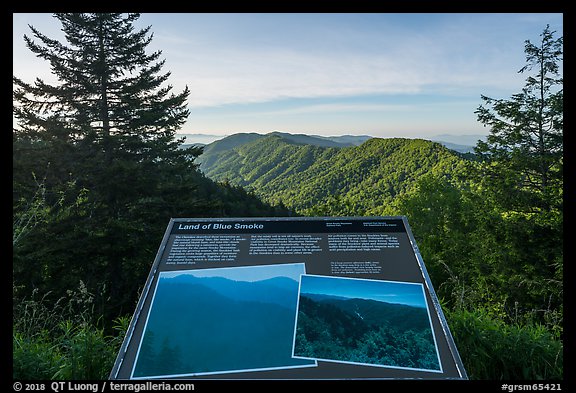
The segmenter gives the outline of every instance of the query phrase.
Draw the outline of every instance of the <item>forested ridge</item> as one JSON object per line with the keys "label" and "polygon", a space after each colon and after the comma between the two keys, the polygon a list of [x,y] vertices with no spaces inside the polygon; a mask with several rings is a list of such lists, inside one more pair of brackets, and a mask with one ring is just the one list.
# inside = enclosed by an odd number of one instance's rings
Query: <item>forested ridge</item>
{"label": "forested ridge", "polygon": [[[321,359],[340,360],[354,363],[433,370],[439,370],[440,368],[426,309],[362,299],[332,300],[319,300],[301,293],[300,299],[294,353],[298,356]],[[365,313],[368,309],[372,314]]]}
{"label": "forested ridge", "polygon": [[524,212],[504,209],[498,205],[492,192],[489,178],[481,177],[482,163],[450,150],[437,143],[419,139],[373,138],[359,146],[339,148],[297,144],[276,135],[246,141],[242,135],[233,136],[233,144],[225,139],[212,143],[217,153],[210,153],[212,146],[207,147],[208,155],[199,159],[201,168],[207,176],[250,189],[270,203],[282,204],[302,215],[323,216],[342,216],[407,215],[437,290],[446,305],[468,308],[489,308],[489,313],[511,320],[530,320],[548,323],[558,329],[562,314],[561,244],[562,229],[557,220],[561,217],[557,211]]}
{"label": "forested ridge", "polygon": [[39,79],[30,83],[13,76],[13,112],[18,125],[13,131],[13,379],[106,379],[170,217],[283,216],[293,214],[322,216],[406,214],[470,379],[563,380],[564,301],[563,278],[563,83],[558,66],[562,59],[562,40],[546,26],[537,45],[526,41],[526,88],[506,100],[480,95],[477,119],[491,131],[486,141],[478,143],[472,160],[435,143],[416,139],[369,139],[360,146],[332,147],[302,144],[278,134],[242,141],[222,140],[221,149],[183,148],[176,134],[189,114],[185,104],[190,91],[173,92],[160,51],[149,53],[145,50],[152,38],[150,27],[136,32],[131,27],[138,14],[56,14],[70,43],[59,43],[31,27],[31,36],[24,39],[30,51],[50,64],[60,83],[55,86]]}
{"label": "forested ridge", "polygon": [[[372,138],[359,146],[343,147],[326,147],[295,143],[280,135],[272,135],[261,138],[237,138],[243,135],[234,135],[206,146],[205,151],[199,158],[200,169],[210,178],[249,188],[266,201],[273,204],[282,204],[304,215],[384,215],[394,199],[415,188],[417,180],[425,174],[446,177],[454,176],[462,171],[465,165],[461,156],[438,143],[420,139],[388,138]],[[229,143],[229,138],[237,143]]]}

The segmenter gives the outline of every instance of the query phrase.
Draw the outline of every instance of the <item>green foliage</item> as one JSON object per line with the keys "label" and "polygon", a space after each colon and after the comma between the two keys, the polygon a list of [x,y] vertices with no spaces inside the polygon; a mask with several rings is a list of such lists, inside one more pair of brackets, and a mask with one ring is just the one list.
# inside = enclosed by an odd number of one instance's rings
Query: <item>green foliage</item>
{"label": "green foliage", "polygon": [[499,293],[499,302],[508,309],[508,314],[515,322],[518,317],[544,323],[556,333],[562,334],[563,296],[563,83],[560,65],[563,54],[563,37],[556,38],[547,25],[541,36],[541,41],[535,45],[529,41],[525,42],[526,64],[519,72],[531,72],[523,89],[508,100],[482,97],[484,104],[477,109],[478,120],[491,129],[486,142],[480,142],[475,149],[479,156],[478,165],[470,166],[470,182],[474,184],[473,193],[477,206],[482,208],[482,214],[474,213],[476,229],[470,238],[475,250],[482,250],[483,265],[480,259],[473,258],[475,266],[489,266],[485,271],[480,271],[484,281],[491,281],[483,292]]}
{"label": "green foliage", "polygon": [[562,208],[563,166],[563,82],[560,65],[563,54],[563,37],[555,38],[548,25],[541,35],[541,40],[536,46],[527,40],[525,46],[526,64],[519,72],[533,71],[535,73],[528,76],[522,92],[513,95],[509,100],[497,99],[481,96],[485,104],[480,106],[476,111],[479,121],[491,129],[486,142],[480,142],[475,149],[485,164],[479,167],[478,178],[484,180],[483,184],[495,195],[494,199],[503,209],[517,212],[530,213],[542,210],[549,211]]}
{"label": "green foliage", "polygon": [[363,318],[339,305],[320,302],[301,296],[299,305],[298,324],[295,341],[294,354],[305,357],[401,367],[439,370],[439,365],[430,328],[425,310],[412,307],[393,305],[373,301],[369,304],[371,311],[380,308],[387,310],[377,318]]}
{"label": "green foliage", "polygon": [[481,308],[473,311],[460,310],[447,313],[446,317],[460,355],[470,379],[483,380],[563,380],[563,343],[547,330],[544,326],[536,324],[519,325],[515,324],[507,324],[493,317]]}
{"label": "green foliage", "polygon": [[281,203],[304,215],[327,216],[360,215],[383,215],[395,198],[409,191],[419,177],[427,173],[446,174],[461,166],[463,161],[456,153],[450,151],[439,144],[428,141],[396,138],[388,139],[373,138],[358,146],[342,148],[297,144],[280,135],[271,135],[261,138],[233,138],[237,143],[228,143],[225,139],[208,146],[199,161],[205,174],[213,179],[225,179],[231,183],[250,188],[265,200],[275,204]]}
{"label": "green foliage", "polygon": [[[48,61],[61,84],[53,86],[37,79],[32,85],[14,76],[14,114],[19,123],[13,134],[13,379],[107,379],[129,320],[123,316],[132,311],[170,217],[267,216],[298,214],[323,216],[403,214],[407,216],[471,379],[563,379],[563,80],[559,74],[563,40],[545,28],[540,46],[526,41],[526,66],[520,72],[533,71],[522,92],[505,101],[482,96],[484,104],[477,109],[478,120],[491,129],[487,142],[478,144],[474,157],[465,157],[427,140],[372,138],[360,146],[339,148],[298,143],[305,139],[276,134],[261,138],[253,134],[231,136],[209,147],[182,149],[174,134],[188,115],[185,102],[189,89],[176,95],[163,85],[170,73],[161,74],[160,52],[144,53],[151,40],[148,28],[136,32],[130,28],[139,14],[56,14],[66,34],[67,44],[58,43],[32,28],[36,41],[25,36],[27,47],[39,57]],[[356,360],[376,359],[388,336],[385,330],[351,329],[361,336],[342,335],[341,327],[309,317],[308,336],[299,341],[303,351],[337,351],[334,342],[360,347]],[[398,359],[389,361],[409,362],[408,353],[397,353]],[[402,332],[396,338],[422,343],[416,335],[402,338]]]}
{"label": "green foliage", "polygon": [[[68,45],[50,39],[32,27],[35,40],[25,36],[27,47],[39,57],[50,62],[60,84],[51,87],[38,79],[33,85],[14,77],[14,114],[19,124],[13,133],[13,196],[14,238],[13,275],[22,295],[29,296],[35,289],[59,298],[81,281],[96,295],[95,304],[107,325],[117,316],[132,311],[139,291],[145,280],[167,223],[173,217],[241,216],[286,214],[287,209],[270,207],[245,190],[215,183],[199,172],[195,160],[202,150],[196,147],[180,148],[182,141],[175,138],[175,133],[188,114],[185,101],[189,90],[173,95],[170,86],[162,87],[170,73],[160,74],[163,64],[159,51],[146,55],[145,50],[151,40],[148,28],[138,31],[131,28],[139,14],[55,14],[56,18],[62,23]],[[39,182],[33,174],[44,174]]]}
{"label": "green foliage", "polygon": [[78,291],[69,293],[68,297],[62,298],[53,303],[46,295],[39,299],[32,297],[14,305],[13,334],[13,378],[21,380],[55,379],[60,380],[81,380],[107,379],[127,329],[129,321],[128,317],[116,317],[111,333],[105,333],[104,329],[91,321],[95,318],[92,302],[93,298],[81,283]]}
{"label": "green foliage", "polygon": [[489,197],[471,181],[462,182],[429,176],[420,179],[415,190],[397,199],[395,206],[397,213],[407,216],[437,293],[449,308],[489,308],[492,317],[502,318],[510,323],[531,322],[542,323],[557,334],[563,331],[562,315],[563,304],[562,273],[562,235],[560,217],[533,215],[529,216],[504,214],[494,205]]}
{"label": "green foliage", "polygon": [[505,319],[508,323],[542,323],[554,334],[561,336],[563,331],[563,141],[562,77],[558,74],[562,51],[562,38],[555,39],[547,26],[538,46],[527,41],[525,47],[527,64],[519,72],[536,71],[535,75],[528,77],[525,88],[509,100],[497,100],[482,96],[486,105],[477,110],[479,120],[491,129],[486,142],[479,142],[476,150],[479,159],[466,164],[463,172],[449,178],[433,175],[421,178],[413,192],[402,195],[395,201],[396,213],[407,215],[432,279],[440,296],[450,308],[483,309],[492,317]]}

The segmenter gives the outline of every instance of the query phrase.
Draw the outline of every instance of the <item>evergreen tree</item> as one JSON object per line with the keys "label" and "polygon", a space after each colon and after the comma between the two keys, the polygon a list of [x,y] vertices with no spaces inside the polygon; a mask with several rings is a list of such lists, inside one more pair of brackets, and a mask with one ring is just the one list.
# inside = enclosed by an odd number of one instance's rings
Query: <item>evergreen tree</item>
{"label": "evergreen tree", "polygon": [[145,142],[166,138],[170,141],[187,117],[186,100],[189,93],[188,88],[176,95],[171,92],[172,86],[162,86],[171,73],[159,74],[166,61],[159,61],[161,50],[148,54],[144,51],[153,38],[149,33],[150,27],[135,32],[133,22],[139,18],[139,14],[128,15],[104,13],[90,14],[54,14],[62,24],[62,28],[69,45],[65,45],[44,35],[30,25],[31,30],[40,43],[35,42],[29,36],[23,36],[27,47],[39,57],[48,61],[60,84],[52,86],[37,78],[34,84],[28,84],[16,77],[12,78],[17,87],[13,97],[20,105],[15,108],[15,116],[21,120],[19,124],[24,132],[32,134],[48,132],[65,141],[99,142],[109,160],[114,151],[114,145],[127,144],[123,149],[135,153],[145,149]]}
{"label": "evergreen tree", "polygon": [[[61,23],[67,44],[52,39],[30,26],[36,40],[24,35],[26,45],[36,56],[47,61],[58,81],[54,86],[38,78],[31,84],[13,76],[14,115],[19,123],[14,132],[13,152],[15,201],[26,197],[35,185],[31,181],[35,172],[43,170],[46,204],[53,205],[57,201],[69,210],[76,201],[62,199],[63,191],[72,196],[82,193],[88,197],[83,206],[64,216],[57,214],[16,250],[14,265],[15,279],[30,290],[34,288],[61,293],[67,288],[74,288],[81,279],[94,290],[113,300],[113,309],[126,303],[136,292],[135,277],[142,281],[142,274],[148,267],[142,263],[143,255],[151,251],[140,245],[141,241],[152,242],[173,213],[186,206],[192,208],[196,181],[185,181],[196,174],[193,158],[200,153],[199,149],[179,150],[175,134],[188,115],[186,104],[188,89],[178,94],[171,93],[172,87],[164,85],[171,73],[160,74],[164,61],[159,60],[161,52],[145,53],[152,38],[149,27],[136,31],[132,23],[140,16],[104,13],[88,14],[63,13],[54,15]],[[78,190],[70,192],[71,183]]]}
{"label": "evergreen tree", "polygon": [[527,77],[524,89],[507,100],[480,96],[484,102],[477,110],[478,120],[491,129],[486,142],[479,142],[475,150],[480,157],[478,165],[470,165],[470,172],[476,184],[473,188],[478,208],[483,214],[475,214],[475,233],[481,235],[476,243],[476,265],[481,275],[488,284],[484,292],[492,296],[500,291],[496,288],[505,288],[501,302],[512,319],[523,315],[562,329],[563,265],[563,84],[561,64],[563,53],[563,37],[556,38],[547,25],[538,44],[525,40],[526,65],[518,72],[533,72]]}
{"label": "evergreen tree", "polygon": [[62,183],[71,172],[79,187],[85,187],[96,193],[101,188],[114,217],[118,215],[118,207],[113,206],[119,192],[108,192],[111,187],[125,186],[123,191],[135,192],[133,170],[135,166],[144,165],[147,170],[155,170],[159,161],[181,158],[187,154],[195,158],[200,152],[198,148],[175,154],[179,141],[174,140],[176,130],[180,128],[188,115],[186,100],[189,93],[188,88],[179,94],[171,94],[172,86],[163,86],[171,73],[159,74],[165,62],[159,60],[161,50],[148,55],[145,51],[153,36],[149,34],[150,27],[134,32],[133,23],[140,14],[56,14],[69,45],[65,45],[44,35],[30,26],[39,43],[24,35],[26,46],[40,58],[47,60],[59,81],[58,85],[49,85],[39,78],[31,85],[14,76],[14,114],[18,121],[17,140],[15,146],[15,159],[34,162],[38,159],[54,163],[53,182]]}
{"label": "evergreen tree", "polygon": [[563,165],[563,133],[562,82],[560,64],[562,53],[562,38],[555,39],[547,26],[538,45],[525,42],[526,64],[519,72],[533,71],[521,93],[513,95],[510,100],[482,97],[485,104],[477,109],[478,119],[491,130],[486,142],[480,142],[476,148],[480,159],[466,163],[466,171],[458,174],[454,169],[446,180],[434,174],[419,179],[416,188],[396,199],[395,204],[400,212],[408,216],[423,256],[440,298],[451,308],[482,310],[492,317],[515,323],[535,322],[544,324],[560,333],[563,328],[563,211],[562,205]]}
{"label": "evergreen tree", "polygon": [[[227,214],[231,207],[250,215],[243,207],[253,203],[262,215],[272,215],[270,207],[259,204],[248,194],[237,198],[202,175],[194,161],[203,149],[195,147],[185,148],[175,134],[189,114],[186,104],[189,88],[175,94],[167,83],[170,73],[161,73],[164,63],[159,50],[148,55],[146,50],[152,39],[149,26],[138,31],[134,25],[140,14],[94,13],[88,14],[62,13],[53,15],[62,25],[66,43],[51,39],[30,25],[33,37],[24,36],[27,47],[38,57],[47,61],[58,81],[52,85],[38,78],[32,84],[13,76],[14,115],[19,125],[13,132],[14,217],[22,216],[17,210],[27,200],[32,201],[37,188],[34,176],[43,178],[43,203],[51,208],[51,218],[47,218],[15,248],[13,268],[15,283],[22,288],[24,297],[34,289],[60,296],[83,281],[98,298],[105,320],[113,320],[117,315],[132,312],[139,289],[143,284],[170,217],[201,217]],[[59,205],[67,214],[57,214]],[[78,196],[82,196],[82,204],[77,203]]]}
{"label": "evergreen tree", "polygon": [[525,86],[520,93],[513,95],[510,100],[496,99],[481,95],[486,106],[481,105],[477,110],[478,120],[491,130],[486,142],[480,141],[475,149],[485,162],[481,177],[489,179],[488,185],[496,192],[497,200],[504,208],[515,211],[528,213],[540,210],[562,209],[563,161],[563,80],[560,67],[563,53],[563,37],[555,38],[548,25],[541,35],[541,41],[536,45],[527,40],[525,44],[526,64],[518,72],[534,71],[533,75],[528,76]]}

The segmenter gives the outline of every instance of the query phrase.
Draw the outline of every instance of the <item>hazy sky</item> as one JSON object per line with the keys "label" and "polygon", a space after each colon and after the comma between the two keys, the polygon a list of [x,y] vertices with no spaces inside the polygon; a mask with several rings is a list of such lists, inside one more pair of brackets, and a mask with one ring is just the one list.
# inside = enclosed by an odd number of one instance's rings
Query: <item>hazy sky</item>
{"label": "hazy sky", "polygon": [[[154,35],[149,52],[160,49],[166,62],[163,70],[172,72],[169,82],[180,93],[186,84],[191,90],[188,102],[191,113],[181,132],[225,135],[240,132],[266,132],[277,131],[323,135],[364,134],[375,136],[425,137],[440,134],[487,134],[488,130],[478,122],[474,111],[481,103],[480,95],[506,99],[521,90],[528,75],[517,73],[525,64],[524,41],[537,43],[547,23],[556,32],[556,37],[563,35],[563,15],[536,13],[289,13],[143,13],[136,23],[138,29],[149,25]],[[28,23],[49,37],[64,41],[60,23],[50,14],[13,14],[13,74],[29,82],[38,76],[51,82],[48,63],[35,57],[24,45],[23,34],[31,35]]]}
{"label": "hazy sky", "polygon": [[321,294],[354,298],[368,299],[393,303],[410,305],[416,307],[426,307],[426,302],[424,296],[423,288],[422,284],[393,282],[387,281],[332,277],[309,275],[302,275],[301,280],[300,289],[301,293]]}

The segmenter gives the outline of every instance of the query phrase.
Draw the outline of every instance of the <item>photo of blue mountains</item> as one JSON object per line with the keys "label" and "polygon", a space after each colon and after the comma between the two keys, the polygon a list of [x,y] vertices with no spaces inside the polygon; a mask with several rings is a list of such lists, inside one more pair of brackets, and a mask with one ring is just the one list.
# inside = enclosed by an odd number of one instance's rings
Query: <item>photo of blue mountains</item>
{"label": "photo of blue mountains", "polygon": [[317,366],[314,360],[292,358],[298,296],[299,276],[305,273],[305,264],[279,264],[274,265],[192,270],[160,273],[155,294],[134,367],[132,378],[143,378],[194,375],[283,368]]}
{"label": "photo of blue mountains", "polygon": [[442,372],[422,284],[308,275],[302,275],[301,280],[296,329],[294,341],[294,357],[387,367]]}

